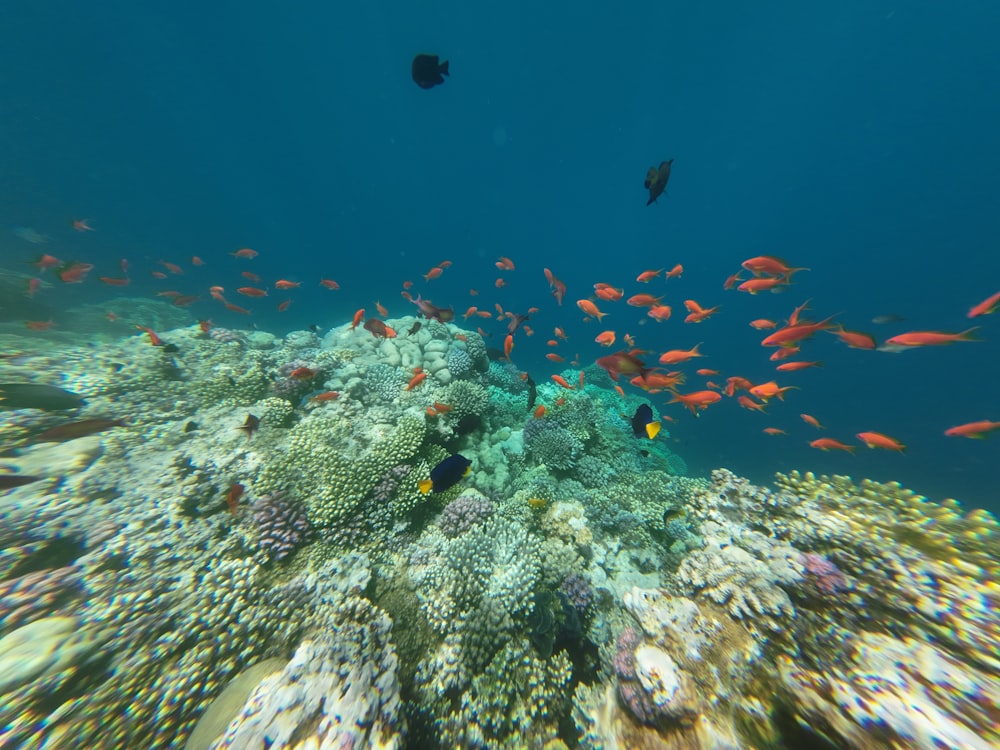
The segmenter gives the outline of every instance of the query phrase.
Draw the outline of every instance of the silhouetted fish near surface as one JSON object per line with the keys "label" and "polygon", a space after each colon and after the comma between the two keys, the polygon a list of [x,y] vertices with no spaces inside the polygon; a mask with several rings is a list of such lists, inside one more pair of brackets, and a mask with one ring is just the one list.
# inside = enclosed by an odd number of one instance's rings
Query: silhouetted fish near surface
{"label": "silhouetted fish near surface", "polygon": [[0,491],[4,491],[26,485],[35,482],[39,481],[43,478],[34,476],[22,475],[0,475]]}
{"label": "silhouetted fish near surface", "polygon": [[411,69],[412,78],[417,85],[424,89],[429,89],[444,82],[444,77],[449,75],[449,61],[439,62],[438,55],[418,54],[413,58]]}
{"label": "silhouetted fish near surface", "polygon": [[27,409],[38,409],[46,411],[54,411],[74,409],[84,405],[85,401],[76,394],[53,386],[25,383],[6,383],[0,385],[0,410]]}
{"label": "silhouetted fish near surface", "polygon": [[905,321],[904,317],[894,314],[886,314],[884,315],[879,315],[872,318],[872,322],[879,325],[896,323]]}
{"label": "silhouetted fish near surface", "polygon": [[649,198],[646,205],[650,205],[656,201],[659,196],[663,193],[669,181],[673,159],[661,162],[659,167],[650,167],[647,173],[644,185],[649,191]]}
{"label": "silhouetted fish near surface", "polygon": [[114,427],[123,427],[127,426],[125,422],[117,419],[94,418],[64,424],[47,430],[33,437],[31,442],[63,442],[105,431]]}

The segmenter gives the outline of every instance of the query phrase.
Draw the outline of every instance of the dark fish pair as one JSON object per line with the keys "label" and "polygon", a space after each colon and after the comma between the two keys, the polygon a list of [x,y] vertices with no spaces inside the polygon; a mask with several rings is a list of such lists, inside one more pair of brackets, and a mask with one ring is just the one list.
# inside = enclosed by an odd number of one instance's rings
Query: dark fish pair
{"label": "dark fish pair", "polygon": [[85,404],[84,400],[76,394],[56,387],[46,385],[26,383],[6,383],[0,385],[0,410],[29,409],[37,409],[45,411],[56,411],[74,409],[81,407]]}
{"label": "dark fish pair", "polygon": [[443,460],[431,470],[429,479],[420,481],[418,486],[423,495],[432,492],[442,492],[454,486],[471,471],[471,460],[459,454],[454,454]]}
{"label": "dark fish pair", "polygon": [[661,162],[659,167],[650,167],[647,173],[644,185],[649,191],[649,198],[646,205],[650,205],[656,201],[659,196],[663,193],[669,181],[673,159]]}
{"label": "dark fish pair", "polygon": [[449,61],[440,62],[437,55],[419,54],[414,57],[411,67],[411,74],[415,83],[423,89],[429,89],[444,83],[444,77],[449,75]]}

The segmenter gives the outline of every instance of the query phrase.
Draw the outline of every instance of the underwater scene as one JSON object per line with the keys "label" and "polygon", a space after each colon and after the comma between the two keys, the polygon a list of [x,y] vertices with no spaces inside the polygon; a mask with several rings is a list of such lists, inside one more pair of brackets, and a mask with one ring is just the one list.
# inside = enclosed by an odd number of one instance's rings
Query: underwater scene
{"label": "underwater scene", "polygon": [[6,72],[0,126],[0,749],[323,749],[977,750],[1000,747],[1000,350],[1000,6],[989,2],[695,3],[325,4],[50,2],[7,8],[0,30],[0,64]]}

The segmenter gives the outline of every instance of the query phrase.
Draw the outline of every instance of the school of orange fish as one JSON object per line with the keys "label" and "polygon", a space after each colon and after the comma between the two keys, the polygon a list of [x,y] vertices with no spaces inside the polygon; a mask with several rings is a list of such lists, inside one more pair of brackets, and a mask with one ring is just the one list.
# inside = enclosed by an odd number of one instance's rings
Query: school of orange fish
{"label": "school of orange fish", "polygon": [[[763,413],[772,398],[783,400],[785,393],[799,386],[778,384],[774,379],[756,384],[738,374],[727,377],[724,384],[708,379],[721,376],[720,371],[702,367],[694,373],[705,380],[701,389],[682,392],[688,376],[683,370],[671,369],[705,355],[698,345],[688,350],[669,350],[659,354],[656,365],[646,363],[657,353],[641,348],[629,332],[620,337],[626,348],[595,359],[616,383],[615,389],[623,396],[622,375],[630,385],[652,394],[666,392],[671,396],[667,404],[678,404],[695,414],[729,397],[745,409]],[[802,317],[809,308],[808,301],[794,308],[784,322],[760,318],[748,322],[752,329],[768,332],[760,344],[775,351],[769,356],[779,374],[822,366],[818,360],[797,359],[805,342],[822,331],[834,335],[850,348],[896,352],[911,348],[981,341],[973,336],[976,327],[961,332],[911,331],[887,338],[881,345],[869,333],[847,330],[830,316],[815,322]],[[601,322],[608,313],[600,308],[625,300],[627,306],[646,309],[646,316],[659,324],[672,318],[673,306],[663,303],[667,293],[636,293],[625,299],[625,289],[600,281],[593,285],[593,293],[575,302],[585,322]],[[762,255],[742,261],[742,270],[726,278],[721,288],[751,294],[780,291],[792,286],[795,274],[809,269],[793,267],[777,257]],[[503,347],[504,356],[511,361],[518,331],[529,337],[535,333],[527,323],[539,310],[534,306],[522,314],[504,310],[499,302],[489,311],[472,304],[461,316],[467,321],[473,317],[508,322]],[[42,275],[51,269],[61,283],[83,283],[95,266],[85,262],[61,260],[46,253],[33,262]],[[235,293],[252,300],[269,297],[268,290],[291,293],[303,283],[280,278],[263,287],[261,277],[246,269],[239,274],[248,285],[236,287]],[[418,316],[448,322],[454,319],[454,309],[437,307],[427,300],[411,297],[412,281],[403,281],[402,297],[418,307]],[[670,269],[644,270],[634,281],[670,290],[685,271],[680,263]],[[947,428],[944,435],[979,439],[1000,428],[1000,422],[984,419]],[[871,430],[857,433],[856,439],[869,448],[903,452],[906,446],[895,437]],[[361,324],[376,337],[393,338],[398,334],[380,318],[368,317],[363,307],[353,315],[351,330]],[[720,312],[720,305],[705,307],[693,299],[685,299],[685,324],[701,324]],[[229,312],[250,315],[252,310],[228,300],[224,286],[212,285],[207,295]],[[555,326],[546,359],[561,364],[567,359],[558,353],[569,339],[563,327]],[[1000,310],[1000,291],[968,309],[967,318],[974,319]],[[201,300],[203,296],[166,289],[156,294],[184,308]],[[815,449],[853,451],[858,447],[830,437],[819,437],[808,444]],[[562,306],[568,287],[546,267],[543,273],[558,306]],[[180,265],[160,260],[150,274],[160,281],[185,273]],[[116,288],[131,283],[128,261],[120,261],[120,275],[98,277],[99,282]],[[517,269],[511,258],[501,256],[494,264],[499,274],[493,284],[498,291],[506,286],[505,275]],[[620,339],[616,330],[603,330],[592,340],[600,346],[610,348]],[[566,390],[583,389],[585,375],[581,369],[576,386],[557,373],[550,378]],[[423,275],[425,284],[439,278],[453,264],[445,260]],[[228,253],[236,259],[250,261],[259,255],[255,250],[244,248]],[[29,330],[43,331],[55,324],[51,321],[24,321]],[[41,277],[29,279],[26,293],[33,297],[41,290]],[[417,367],[406,389],[418,387],[427,376]],[[337,280],[320,278],[318,284],[330,291],[341,290]],[[80,232],[94,231],[88,220],[75,220],[72,227]],[[164,345],[154,331],[137,324],[155,346]],[[824,426],[814,417],[803,412],[801,419],[820,431]],[[428,408],[429,417],[446,412],[448,405],[438,404]],[[288,295],[277,303],[277,310],[284,313],[293,302]],[[762,431],[770,436],[787,434],[781,428],[765,427]],[[379,300],[373,304],[382,319],[390,314]],[[206,262],[194,255],[189,262],[197,268]],[[213,322],[201,319],[201,330],[207,333]],[[568,362],[575,367],[582,366],[579,353]],[[469,289],[469,296],[479,297],[477,289]],[[478,332],[485,337],[491,335],[479,326]]]}

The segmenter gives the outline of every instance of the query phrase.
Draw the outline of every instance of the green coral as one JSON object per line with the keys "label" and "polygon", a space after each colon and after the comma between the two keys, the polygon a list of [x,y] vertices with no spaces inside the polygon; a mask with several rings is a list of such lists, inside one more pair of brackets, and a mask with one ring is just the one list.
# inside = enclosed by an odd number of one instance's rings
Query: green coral
{"label": "green coral", "polygon": [[423,420],[412,416],[403,416],[383,438],[373,440],[367,450],[359,447],[363,437],[362,430],[344,418],[314,412],[290,431],[286,444],[282,446],[280,459],[271,461],[262,468],[259,484],[262,492],[290,491],[303,500],[310,520],[317,527],[338,526],[351,515],[389,469],[412,458],[419,450],[425,435]]}
{"label": "green coral", "polygon": [[560,718],[568,709],[569,702],[568,689],[572,674],[572,665],[564,650],[547,660],[539,659],[527,638],[520,638],[506,645],[472,681],[472,686],[461,697],[458,708],[440,722],[442,746],[454,747],[507,748],[539,747],[557,738]]}

